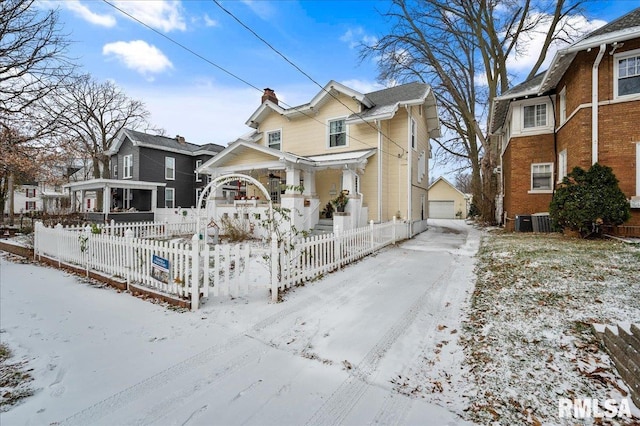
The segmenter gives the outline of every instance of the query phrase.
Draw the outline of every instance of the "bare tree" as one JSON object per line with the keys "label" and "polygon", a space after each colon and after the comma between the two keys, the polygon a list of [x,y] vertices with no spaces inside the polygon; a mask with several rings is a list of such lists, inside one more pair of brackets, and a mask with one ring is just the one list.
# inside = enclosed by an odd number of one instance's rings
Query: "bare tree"
{"label": "bare tree", "polygon": [[55,113],[59,114],[59,120],[68,135],[79,144],[79,148],[91,157],[94,178],[110,178],[109,159],[105,152],[122,129],[146,127],[149,114],[143,102],[129,98],[122,90],[111,81],[98,82],[87,74],[76,77],[56,101],[55,108]]}
{"label": "bare tree", "polygon": [[471,194],[473,190],[471,179],[471,173],[459,172],[455,176],[455,187],[462,192],[466,194]]}
{"label": "bare tree", "polygon": [[62,34],[56,10],[42,11],[37,9],[34,0],[5,0],[0,3],[0,116],[3,124],[18,114],[23,113],[39,100],[51,94],[72,70],[74,65],[65,56],[67,45],[66,35]]}
{"label": "bare tree", "polygon": [[573,34],[565,16],[575,11],[581,0],[559,0],[555,2],[523,0],[393,0],[391,8],[385,14],[392,23],[390,32],[373,45],[362,47],[362,58],[377,56],[381,80],[419,80],[430,84],[438,99],[444,137],[436,141],[440,155],[451,161],[470,167],[474,199],[485,221],[494,221],[497,184],[493,171],[498,157],[496,142],[488,134],[491,101],[510,87],[507,57],[521,54],[534,34],[544,28],[546,34],[539,58],[530,73],[531,77],[539,71],[551,43],[559,39],[569,39]]}

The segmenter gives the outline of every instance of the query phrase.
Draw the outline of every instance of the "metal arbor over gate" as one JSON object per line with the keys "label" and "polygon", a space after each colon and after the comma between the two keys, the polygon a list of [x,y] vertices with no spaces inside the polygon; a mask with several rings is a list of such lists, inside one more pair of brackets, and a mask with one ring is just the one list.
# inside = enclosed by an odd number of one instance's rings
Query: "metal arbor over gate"
{"label": "metal arbor over gate", "polygon": [[[205,216],[209,210],[210,195],[215,193],[219,187],[232,182],[239,181],[252,184],[256,187],[264,194],[265,198],[268,202],[269,232],[270,237],[273,230],[273,207],[271,197],[269,193],[263,185],[259,181],[252,177],[244,174],[233,173],[231,174],[227,174],[214,178],[202,191],[198,200],[197,229],[199,233],[201,229],[202,208],[203,201],[207,200],[204,206]],[[212,213],[214,218],[216,218],[216,204],[214,198]],[[207,232],[205,232],[202,237],[205,238]]]}

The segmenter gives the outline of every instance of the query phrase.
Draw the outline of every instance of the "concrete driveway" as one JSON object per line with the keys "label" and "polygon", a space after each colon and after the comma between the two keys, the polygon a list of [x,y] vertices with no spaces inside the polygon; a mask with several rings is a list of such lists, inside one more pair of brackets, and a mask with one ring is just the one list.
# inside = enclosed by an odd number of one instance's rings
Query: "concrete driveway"
{"label": "concrete driveway", "polygon": [[[429,230],[412,239],[286,294],[284,303],[267,304],[267,298],[223,300],[194,313],[179,313],[108,290],[80,284],[56,270],[2,261],[0,275],[2,336],[34,370],[36,394],[0,416],[1,425],[28,424],[270,424],[422,424],[445,425],[465,424],[457,414],[463,408],[456,398],[465,382],[460,375],[462,352],[455,342],[464,304],[473,288],[473,257],[479,246],[479,233],[462,221],[433,220]],[[428,377],[432,370],[444,371],[450,387],[440,392],[452,401],[434,399],[439,405],[418,398],[397,377]],[[438,353],[436,364],[423,362]]]}

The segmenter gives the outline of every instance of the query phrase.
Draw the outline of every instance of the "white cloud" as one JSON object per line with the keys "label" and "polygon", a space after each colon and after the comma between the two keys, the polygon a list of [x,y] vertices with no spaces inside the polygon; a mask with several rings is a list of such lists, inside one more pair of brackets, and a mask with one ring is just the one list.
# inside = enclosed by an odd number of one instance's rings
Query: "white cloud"
{"label": "white cloud", "polygon": [[[551,15],[535,14],[530,19],[535,20],[540,19],[539,27],[536,32],[531,32],[528,38],[522,40],[517,47],[517,51],[510,55],[507,61],[507,66],[509,70],[522,78],[521,74],[526,75],[532,68],[536,62],[550,25]],[[562,36],[566,40],[575,41],[581,36],[586,34],[606,24],[606,22],[601,20],[595,19],[590,21],[581,16],[574,15],[566,17],[557,27],[566,29]],[[548,67],[556,52],[568,45],[567,41],[557,41],[549,46],[544,62],[539,71],[543,71]]]}
{"label": "white cloud", "polygon": [[348,80],[341,81],[341,85],[342,84],[361,93],[365,94],[371,92],[381,90],[388,87],[377,82],[356,79],[352,79]]}
{"label": "white cloud", "polygon": [[146,0],[120,0],[113,2],[117,7],[148,25],[156,29],[168,32],[175,30],[186,31],[186,26],[181,3],[177,0],[148,1]]}
{"label": "white cloud", "polygon": [[203,18],[205,25],[205,26],[209,27],[213,27],[218,26],[218,22],[215,20],[209,17],[208,14],[205,13],[204,17]]}
{"label": "white cloud", "polygon": [[362,44],[369,46],[376,44],[379,40],[374,36],[368,35],[362,27],[358,27],[354,28],[350,28],[340,37],[340,41],[347,43],[351,49],[355,48]]}
{"label": "white cloud", "polygon": [[263,20],[266,20],[270,18],[275,14],[275,10],[269,2],[265,1],[246,0],[242,0],[242,3],[248,7],[259,17]]}
{"label": "white cloud", "polygon": [[160,90],[154,87],[143,89],[139,86],[125,87],[126,91],[132,98],[143,100],[151,114],[151,122],[155,125],[166,130],[167,136],[183,135],[187,141],[197,144],[216,143],[224,146],[252,129],[245,125],[245,121],[260,105],[261,93],[251,88],[239,88],[219,86],[206,81],[202,81],[197,84],[186,86],[164,88]]}
{"label": "white cloud", "polygon": [[114,57],[128,68],[136,71],[143,75],[148,77],[152,74],[162,72],[173,67],[169,59],[157,48],[141,40],[136,40],[128,42],[121,41],[105,44],[102,51],[103,55]]}
{"label": "white cloud", "polygon": [[101,15],[91,11],[88,6],[82,3],[78,0],[69,0],[62,3],[65,7],[81,18],[93,24],[106,27],[112,27],[116,25],[116,19],[112,15],[108,14]]}

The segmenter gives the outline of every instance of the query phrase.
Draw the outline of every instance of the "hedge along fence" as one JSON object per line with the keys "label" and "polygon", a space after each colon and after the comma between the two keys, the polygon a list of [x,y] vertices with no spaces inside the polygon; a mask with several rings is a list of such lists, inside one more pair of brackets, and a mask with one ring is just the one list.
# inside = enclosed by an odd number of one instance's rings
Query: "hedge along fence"
{"label": "hedge along fence", "polygon": [[[139,285],[160,295],[169,295],[182,300],[190,300],[192,310],[198,310],[200,297],[249,294],[251,269],[260,266],[257,257],[267,260],[270,278],[262,282],[262,288],[270,288],[273,301],[277,301],[279,292],[294,285],[314,279],[370,254],[390,244],[409,238],[411,224],[395,221],[368,226],[343,232],[279,242],[276,235],[272,235],[271,244],[263,249],[252,248],[247,244],[219,244],[212,249],[195,233],[189,242],[163,241],[135,238],[135,232],[130,229],[125,230],[124,235],[92,232],[92,227],[47,227],[40,223],[35,224],[34,257],[47,256],[59,265],[65,264],[83,268],[89,276],[90,271],[106,274],[126,281],[127,289],[134,285]],[[138,229],[152,229],[142,226]]]}

